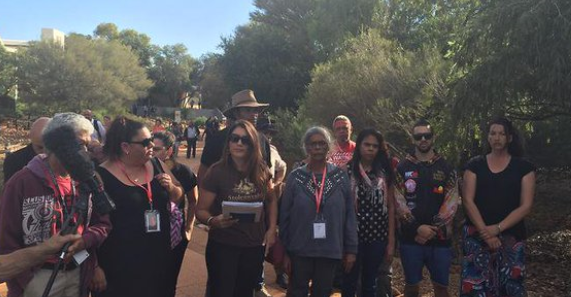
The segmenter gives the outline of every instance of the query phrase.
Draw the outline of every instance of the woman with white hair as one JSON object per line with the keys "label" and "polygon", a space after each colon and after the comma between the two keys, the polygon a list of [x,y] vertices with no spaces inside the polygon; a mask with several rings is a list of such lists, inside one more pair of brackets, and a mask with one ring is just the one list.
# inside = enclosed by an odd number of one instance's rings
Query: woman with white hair
{"label": "woman with white hair", "polygon": [[[44,130],[42,136],[46,153],[38,155],[28,163],[26,167],[18,172],[9,180],[0,199],[0,254],[7,254],[22,248],[36,245],[47,240],[60,232],[67,218],[79,224],[78,231],[81,237],[73,241],[71,250],[78,251],[87,250],[91,256],[78,265],[67,257],[55,280],[50,296],[87,296],[96,263],[95,248],[105,240],[110,229],[108,216],[100,216],[90,210],[82,224],[78,214],[74,213],[73,207],[80,197],[76,189],[79,182],[73,180],[68,173],[69,166],[78,165],[69,160],[82,159],[78,152],[85,150],[90,140],[90,136],[94,129],[90,122],[82,116],[74,113],[62,113],[53,117]],[[55,254],[44,262],[8,280],[9,296],[41,296],[58,259]]]}
{"label": "woman with white hair", "polygon": [[288,296],[295,297],[308,296],[309,282],[312,281],[312,296],[330,296],[333,284],[335,269],[342,259],[345,271],[350,271],[355,261],[358,246],[357,237],[357,224],[353,201],[350,191],[350,183],[347,175],[344,171],[332,164],[327,163],[326,158],[330,148],[331,138],[330,133],[322,127],[311,127],[305,134],[302,140],[302,144],[308,156],[306,164],[293,171],[288,177],[285,190],[281,199],[280,218],[280,237],[287,251],[288,256],[285,261],[285,268],[290,274],[290,286],[288,290]]}

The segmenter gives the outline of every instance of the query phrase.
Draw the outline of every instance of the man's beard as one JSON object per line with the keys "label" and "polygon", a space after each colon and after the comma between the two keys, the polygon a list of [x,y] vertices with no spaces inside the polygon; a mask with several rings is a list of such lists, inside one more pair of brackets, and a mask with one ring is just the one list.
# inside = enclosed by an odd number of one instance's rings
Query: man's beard
{"label": "man's beard", "polygon": [[420,145],[417,145],[416,148],[418,151],[424,154],[429,152],[431,151],[433,146],[432,145],[428,145],[427,147],[423,149]]}

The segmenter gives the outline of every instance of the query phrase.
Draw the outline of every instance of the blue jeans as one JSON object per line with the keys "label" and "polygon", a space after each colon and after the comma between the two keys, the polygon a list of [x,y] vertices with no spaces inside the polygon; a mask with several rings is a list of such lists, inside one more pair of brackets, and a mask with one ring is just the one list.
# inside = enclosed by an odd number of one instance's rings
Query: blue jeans
{"label": "blue jeans", "polygon": [[433,245],[427,246],[411,244],[400,244],[400,255],[405,277],[405,281],[407,285],[416,285],[422,281],[422,270],[425,265],[430,273],[431,279],[433,282],[443,286],[448,286],[449,282],[449,272],[452,260],[452,251],[450,247],[432,246]]}
{"label": "blue jeans", "polygon": [[344,275],[342,291],[342,297],[354,297],[356,292],[359,275],[361,275],[361,285],[362,289],[361,297],[375,297],[376,295],[378,270],[383,261],[387,246],[387,241],[375,241],[370,243],[366,243],[360,242],[356,263],[350,272]]}

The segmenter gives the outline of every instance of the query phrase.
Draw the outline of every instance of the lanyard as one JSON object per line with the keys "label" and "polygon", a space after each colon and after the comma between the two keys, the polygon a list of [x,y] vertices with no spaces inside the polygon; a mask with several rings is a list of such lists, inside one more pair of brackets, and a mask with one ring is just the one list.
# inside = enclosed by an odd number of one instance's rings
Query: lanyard
{"label": "lanyard", "polygon": [[326,164],[323,171],[321,184],[319,188],[318,187],[317,181],[314,173],[312,173],[312,177],[315,188],[316,211],[317,214],[319,214],[322,200],[323,196],[325,180],[327,170],[327,166]]}
{"label": "lanyard", "polygon": [[48,179],[49,186],[51,187],[54,192],[56,199],[62,208],[64,217],[65,220],[71,213],[71,208],[73,203],[76,196],[75,185],[72,179],[70,182],[72,193],[71,201],[69,205],[65,199],[65,194],[61,190],[56,179],[55,174],[47,162],[46,163],[46,168],[44,168],[45,174],[50,176],[50,179]]}
{"label": "lanyard", "polygon": [[149,203],[151,211],[153,208],[153,203],[152,205],[153,200],[150,182],[151,181],[150,176],[146,169],[146,187],[141,184],[138,183],[131,179],[129,175],[127,173],[123,162],[119,161],[118,164],[120,168],[123,173],[131,183],[143,189],[146,193]]}

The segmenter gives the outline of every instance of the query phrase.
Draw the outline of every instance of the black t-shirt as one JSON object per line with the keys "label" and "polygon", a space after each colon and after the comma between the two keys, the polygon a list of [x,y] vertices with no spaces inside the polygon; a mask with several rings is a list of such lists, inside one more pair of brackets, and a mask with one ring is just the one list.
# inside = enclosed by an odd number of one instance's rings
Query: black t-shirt
{"label": "black t-shirt", "polygon": [[197,184],[197,179],[195,173],[187,166],[183,164],[176,163],[174,167],[170,170],[175,177],[181,184],[185,193],[191,191]]}
{"label": "black t-shirt", "polygon": [[[205,147],[204,147],[201,159],[201,164],[209,167],[220,160],[226,141],[229,129],[230,128],[225,128],[212,135],[206,138]],[[270,152],[270,145],[266,137],[261,133],[259,133],[260,144],[262,152],[263,157],[268,167],[271,167]]]}
{"label": "black t-shirt", "polygon": [[[476,191],[474,201],[486,225],[491,225],[499,223],[505,218],[514,210],[520,206],[522,178],[529,173],[536,170],[535,166],[531,163],[521,158],[516,157],[512,157],[508,165],[503,171],[496,173],[491,172],[486,160],[486,156],[479,156],[470,160],[466,169],[476,174]],[[526,233],[524,221],[522,220],[511,228],[502,232],[513,235],[519,240],[525,239]],[[473,225],[469,218],[467,218],[467,224]]]}

